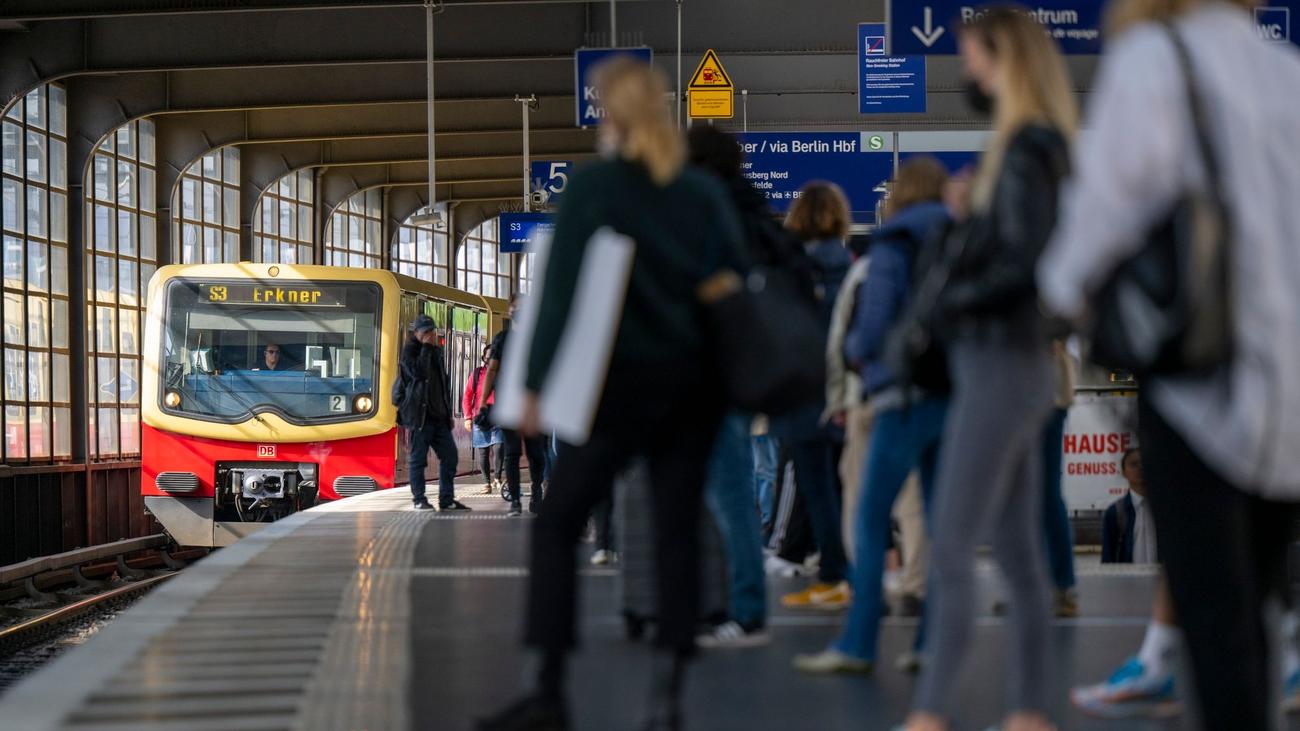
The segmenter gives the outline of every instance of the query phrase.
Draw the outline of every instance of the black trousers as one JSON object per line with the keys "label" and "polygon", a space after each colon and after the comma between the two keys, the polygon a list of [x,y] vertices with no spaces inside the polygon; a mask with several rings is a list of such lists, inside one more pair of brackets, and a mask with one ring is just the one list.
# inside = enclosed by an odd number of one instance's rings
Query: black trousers
{"label": "black trousers", "polygon": [[780,558],[795,563],[803,563],[806,558],[816,552],[817,548],[811,524],[801,492],[796,488],[797,477],[790,479],[794,469],[786,469],[793,464],[792,451],[788,444],[782,443],[779,453],[774,502],[774,523],[782,520],[781,504],[790,503],[783,526],[773,526],[773,530],[781,529],[781,540],[776,547]]}
{"label": "black trousers", "polygon": [[600,501],[594,509],[592,517],[595,527],[596,540],[595,544],[597,549],[611,551],[615,549],[614,543],[615,539],[613,523],[614,505],[614,497],[612,493],[609,497]]}
{"label": "black trousers", "polygon": [[576,644],[576,550],[587,521],[597,503],[611,495],[615,477],[636,456],[645,456],[651,480],[659,605],[656,645],[685,655],[693,652],[699,601],[699,519],[708,460],[723,412],[721,403],[704,384],[700,367],[693,363],[674,366],[614,368],[609,375],[590,437],[585,445],[566,445],[556,458],[550,478],[549,492],[533,531],[525,642],[546,652],[563,652]]}
{"label": "black trousers", "polygon": [[526,451],[532,484],[531,503],[537,503],[544,497],[542,487],[545,458],[544,437],[523,438],[518,431],[502,428],[503,441],[499,448],[504,452],[504,462],[506,483],[514,497],[512,504],[519,505],[522,499],[521,486],[521,457]]}
{"label": "black trousers", "polygon": [[1268,500],[1242,492],[1210,469],[1143,397],[1140,406],[1140,427],[1144,469],[1156,525],[1159,552],[1168,577],[1175,610],[1186,639],[1205,728],[1212,731],[1261,730],[1272,728],[1270,650],[1263,611],[1268,598],[1287,602],[1286,557],[1297,506]]}

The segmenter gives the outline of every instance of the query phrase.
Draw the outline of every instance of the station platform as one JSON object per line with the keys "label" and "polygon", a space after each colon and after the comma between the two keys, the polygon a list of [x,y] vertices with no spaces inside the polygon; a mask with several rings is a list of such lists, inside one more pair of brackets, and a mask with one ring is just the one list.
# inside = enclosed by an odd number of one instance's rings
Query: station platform
{"label": "station platform", "polygon": [[[339,729],[472,729],[474,718],[515,697],[530,674],[529,655],[519,646],[530,518],[508,518],[499,496],[471,496],[482,488],[468,485],[457,490],[474,512],[413,511],[406,489],[350,498],[294,515],[204,559],[148,596],[96,636],[14,687],[0,702],[0,725],[7,729],[105,731]],[[688,680],[687,721],[690,729],[884,730],[892,728],[907,712],[914,679],[892,668],[892,660],[910,644],[916,620],[888,619],[882,635],[882,666],[873,677],[804,677],[790,668],[792,654],[820,649],[834,636],[842,616],[788,612],[777,607],[772,620],[773,643],[760,649],[703,651]],[[1085,718],[1067,706],[1066,687],[1100,678],[1137,647],[1147,621],[1154,575],[1148,567],[1105,568],[1083,557],[1080,562],[1081,617],[1054,625],[1061,663],[1058,716],[1064,729],[1191,729],[1189,717],[1161,722],[1104,721]],[[614,570],[582,565],[583,646],[572,663],[570,687],[575,729],[605,731],[635,728],[647,698],[648,647],[625,639]],[[998,721],[1003,698],[1004,622],[986,611],[979,621],[974,652],[963,686],[963,728],[982,729]],[[999,592],[995,571],[980,565],[981,607],[991,607]],[[781,592],[801,587],[800,580],[772,579],[772,607]]]}

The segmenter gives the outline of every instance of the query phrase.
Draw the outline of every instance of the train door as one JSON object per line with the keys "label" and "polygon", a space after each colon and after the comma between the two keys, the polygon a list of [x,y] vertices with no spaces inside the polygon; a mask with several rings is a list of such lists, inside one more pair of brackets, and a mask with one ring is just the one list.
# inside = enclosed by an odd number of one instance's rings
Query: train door
{"label": "train door", "polygon": [[[410,326],[420,312],[421,304],[418,297],[411,293],[403,293],[401,298],[398,336],[395,351],[390,355],[398,360],[400,370],[400,359],[402,350],[407,340]],[[405,429],[398,426],[397,445],[395,456],[395,484],[405,484],[409,482],[409,442],[408,435]]]}
{"label": "train door", "polygon": [[[486,319],[482,313],[471,308],[452,306],[449,313],[449,324],[446,348],[449,374],[456,394],[463,395],[475,376],[475,371],[482,363],[481,356],[488,343],[484,332]],[[467,415],[459,398],[455,404],[456,417],[453,432],[460,455],[462,471],[473,472],[472,431],[464,426]]]}

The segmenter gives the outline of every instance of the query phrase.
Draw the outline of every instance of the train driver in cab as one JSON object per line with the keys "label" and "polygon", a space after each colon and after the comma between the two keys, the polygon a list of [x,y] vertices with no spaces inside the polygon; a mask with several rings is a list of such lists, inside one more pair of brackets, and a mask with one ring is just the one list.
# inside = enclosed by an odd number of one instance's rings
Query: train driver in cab
{"label": "train driver in cab", "polygon": [[275,342],[267,342],[263,349],[262,362],[253,370],[280,371],[292,370],[283,354],[281,346]]}

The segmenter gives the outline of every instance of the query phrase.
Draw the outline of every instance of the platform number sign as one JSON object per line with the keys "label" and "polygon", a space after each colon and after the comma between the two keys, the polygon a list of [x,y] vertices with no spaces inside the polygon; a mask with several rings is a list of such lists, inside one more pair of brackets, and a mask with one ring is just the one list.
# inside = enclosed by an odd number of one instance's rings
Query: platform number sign
{"label": "platform number sign", "polygon": [[257,445],[257,457],[264,459],[274,459],[277,455],[277,446],[272,444],[273,445]]}
{"label": "platform number sign", "polygon": [[328,397],[329,401],[329,410],[334,413],[342,413],[347,411],[347,400],[345,396],[341,395],[331,395]]}
{"label": "platform number sign", "polygon": [[557,207],[566,191],[573,165],[572,161],[532,161],[530,165],[530,188],[534,197],[534,203],[541,207]]}

